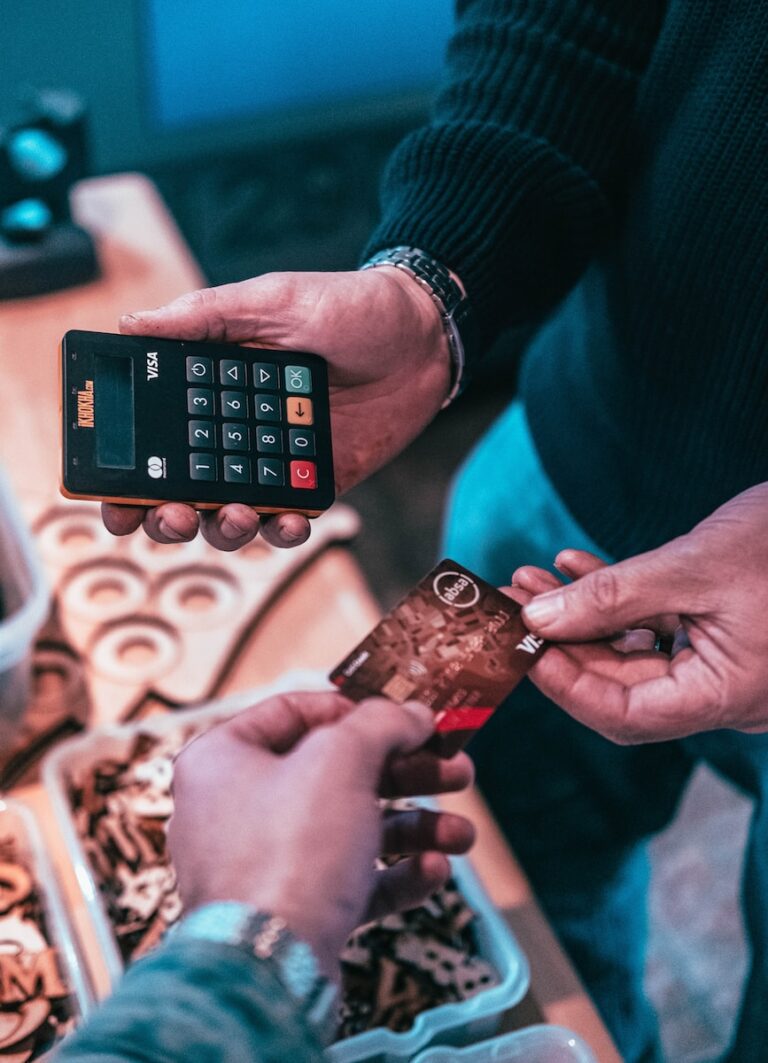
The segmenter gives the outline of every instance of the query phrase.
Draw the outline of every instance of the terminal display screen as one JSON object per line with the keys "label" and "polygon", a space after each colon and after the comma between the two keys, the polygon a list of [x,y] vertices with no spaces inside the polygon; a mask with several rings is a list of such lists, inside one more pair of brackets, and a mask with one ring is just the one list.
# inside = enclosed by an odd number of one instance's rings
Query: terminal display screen
{"label": "terminal display screen", "polygon": [[96,442],[96,462],[100,468],[129,470],[135,468],[136,463],[133,358],[97,354],[95,358],[94,391],[94,402]]}

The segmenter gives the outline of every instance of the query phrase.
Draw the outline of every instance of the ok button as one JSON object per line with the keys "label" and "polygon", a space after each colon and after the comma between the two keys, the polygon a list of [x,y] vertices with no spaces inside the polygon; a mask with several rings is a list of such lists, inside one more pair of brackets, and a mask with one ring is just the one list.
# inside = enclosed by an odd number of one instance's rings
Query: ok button
{"label": "ok button", "polygon": [[311,372],[309,368],[300,366],[287,365],[285,368],[285,385],[286,389],[289,393],[300,394],[310,394],[312,389],[311,382]]}

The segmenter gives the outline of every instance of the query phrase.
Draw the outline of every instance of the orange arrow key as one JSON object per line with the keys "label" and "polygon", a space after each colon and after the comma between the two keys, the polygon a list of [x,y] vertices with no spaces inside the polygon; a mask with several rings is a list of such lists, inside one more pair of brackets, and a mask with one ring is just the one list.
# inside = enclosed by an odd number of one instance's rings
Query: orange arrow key
{"label": "orange arrow key", "polygon": [[295,396],[291,396],[286,399],[287,415],[288,424],[313,425],[313,407],[311,399]]}

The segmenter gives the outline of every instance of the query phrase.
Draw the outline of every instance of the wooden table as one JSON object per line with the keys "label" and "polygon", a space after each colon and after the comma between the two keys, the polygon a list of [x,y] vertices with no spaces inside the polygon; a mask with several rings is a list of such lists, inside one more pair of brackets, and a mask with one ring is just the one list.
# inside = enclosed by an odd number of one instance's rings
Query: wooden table
{"label": "wooden table", "polygon": [[[58,478],[58,342],[68,328],[114,331],[120,313],[160,304],[203,283],[202,275],[152,184],[137,174],[85,181],[74,193],[77,218],[96,236],[103,273],[99,279],[79,288],[33,299],[0,304],[0,371],[4,390],[0,431],[0,462],[9,473],[28,516],[33,517],[50,503]],[[231,693],[266,683],[284,671],[297,666],[327,670],[372,626],[380,612],[355,562],[344,548],[330,547],[291,584],[249,636],[218,687],[219,694]],[[476,791],[444,799],[444,805],[469,816],[478,827],[478,839],[471,859],[493,898],[508,919],[532,964],[532,991],[508,1019],[508,1028],[540,1021],[564,1024],[583,1036],[601,1063],[617,1063],[620,1059],[606,1031],[542,915],[523,874]],[[105,988],[104,973],[99,967],[81,896],[53,828],[46,795],[38,785],[19,793],[38,810],[76,925],[93,966],[97,988]],[[333,625],[313,623],[313,603],[323,601],[323,614],[334,618]]]}

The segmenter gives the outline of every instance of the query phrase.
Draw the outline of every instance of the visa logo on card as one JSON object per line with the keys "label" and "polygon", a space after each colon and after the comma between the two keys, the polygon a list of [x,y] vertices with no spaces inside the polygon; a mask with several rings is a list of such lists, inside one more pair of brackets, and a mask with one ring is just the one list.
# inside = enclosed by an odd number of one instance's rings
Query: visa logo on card
{"label": "visa logo on card", "polygon": [[379,694],[397,702],[416,699],[432,707],[436,715],[436,734],[432,744],[443,756],[453,756],[488,718],[527,673],[544,650],[544,642],[525,628],[518,604],[456,562],[445,559],[425,577],[330,674],[330,678],[346,696],[355,701]]}

